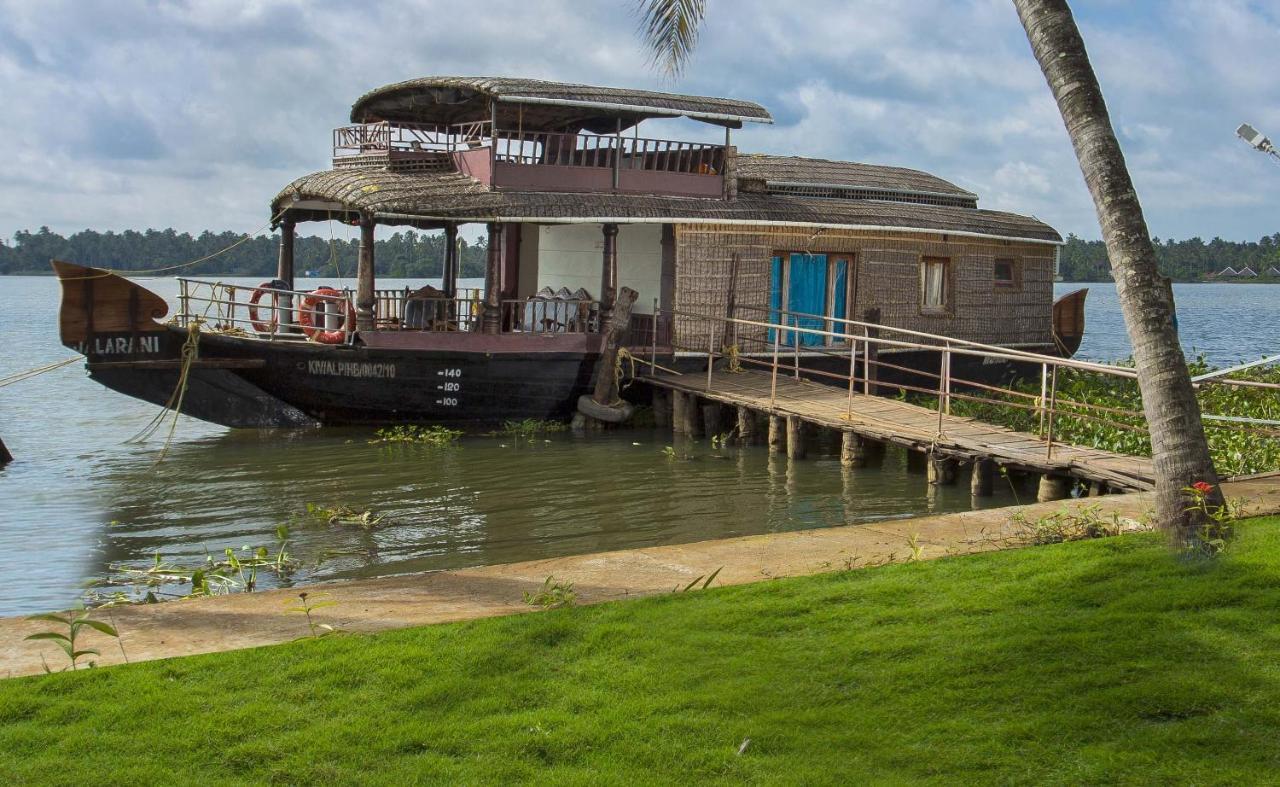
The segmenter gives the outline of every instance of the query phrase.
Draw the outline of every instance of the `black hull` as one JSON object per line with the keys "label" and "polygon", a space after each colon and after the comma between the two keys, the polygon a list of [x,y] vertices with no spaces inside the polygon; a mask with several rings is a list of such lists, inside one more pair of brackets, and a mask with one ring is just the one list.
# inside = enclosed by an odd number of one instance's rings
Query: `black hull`
{"label": "black hull", "polygon": [[[514,419],[564,419],[572,415],[578,396],[589,392],[599,354],[583,352],[472,352],[453,350],[411,350],[319,345],[297,341],[266,341],[203,333],[199,341],[199,359],[190,364],[180,410],[193,417],[234,428],[305,427],[327,425],[422,423],[464,426],[491,425]],[[160,339],[159,351],[119,361],[91,353],[88,368],[92,378],[113,390],[160,405],[168,403],[179,385],[184,331],[171,327]]]}

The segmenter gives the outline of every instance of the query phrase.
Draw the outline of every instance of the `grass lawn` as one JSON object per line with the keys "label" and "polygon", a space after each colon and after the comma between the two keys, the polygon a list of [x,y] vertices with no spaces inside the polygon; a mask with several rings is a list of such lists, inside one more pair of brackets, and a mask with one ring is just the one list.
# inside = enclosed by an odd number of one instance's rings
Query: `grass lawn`
{"label": "grass lawn", "polygon": [[557,783],[739,781],[814,783],[844,781],[1273,783],[1280,771],[1280,518],[1242,524],[1240,538],[1215,565],[1189,565],[1174,559],[1157,536],[1143,535],[909,564],[367,636],[340,636],[267,648],[0,682],[0,770],[7,782],[139,784],[165,782],[501,782],[536,779]]}

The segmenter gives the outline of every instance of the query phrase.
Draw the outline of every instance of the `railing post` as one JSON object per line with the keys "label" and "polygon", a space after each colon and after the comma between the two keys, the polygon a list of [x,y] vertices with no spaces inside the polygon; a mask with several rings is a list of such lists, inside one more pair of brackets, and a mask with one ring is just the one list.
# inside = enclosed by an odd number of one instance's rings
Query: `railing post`
{"label": "railing post", "polygon": [[856,350],[857,342],[850,337],[849,346],[849,371],[847,397],[847,412],[846,416],[851,420],[852,416],[852,406],[856,375]]}
{"label": "railing post", "polygon": [[1038,402],[1039,414],[1039,419],[1038,436],[1044,437],[1045,431],[1045,406],[1047,402],[1048,392],[1048,379],[1049,375],[1047,362],[1042,362],[1042,381],[1040,398]]}
{"label": "railing post", "polygon": [[1052,372],[1047,417],[1047,446],[1046,459],[1052,459],[1053,439],[1054,412],[1056,407],[1056,382],[1058,367],[1055,365]]}
{"label": "railing post", "polygon": [[799,331],[799,317],[792,316],[792,320],[795,330],[792,337],[793,345],[794,371],[794,376],[798,381],[800,378],[800,345],[801,341]]}
{"label": "railing post", "polygon": [[938,389],[938,412],[937,435],[942,435],[944,431],[944,424],[946,400],[946,392],[949,388],[949,379],[947,370],[947,366],[949,359],[949,345],[946,345],[940,358],[940,363]]}
{"label": "railing post", "polygon": [[950,416],[951,410],[951,369],[953,357],[951,353],[949,341],[944,352],[944,369],[945,373],[944,392],[945,413]]}
{"label": "railing post", "polygon": [[712,377],[714,358],[715,330],[714,322],[709,319],[708,332],[709,339],[708,344],[707,375],[706,390],[710,391],[712,387]]}
{"label": "railing post", "polygon": [[777,380],[779,361],[781,334],[780,328],[774,328],[775,337],[772,361],[771,390],[770,397],[770,409],[772,410],[774,406],[776,398]]}
{"label": "railing post", "polygon": [[872,392],[871,389],[871,345],[869,329],[864,325],[863,330],[864,391],[864,395],[870,396]]}
{"label": "railing post", "polygon": [[653,299],[653,319],[651,341],[650,375],[656,374],[656,356],[657,340],[660,321],[661,316],[659,308],[659,302],[657,298]]}

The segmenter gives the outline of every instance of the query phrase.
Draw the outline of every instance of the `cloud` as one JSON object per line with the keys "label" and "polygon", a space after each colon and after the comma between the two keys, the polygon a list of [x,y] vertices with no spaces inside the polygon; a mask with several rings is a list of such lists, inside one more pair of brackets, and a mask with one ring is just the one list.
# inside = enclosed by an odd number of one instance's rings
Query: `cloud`
{"label": "cloud", "polygon": [[[770,106],[778,123],[734,132],[740,149],[867,161],[928,170],[980,194],[981,206],[1036,215],[1064,231],[1096,238],[1097,222],[1066,133],[1008,0],[819,0],[784,4],[763,0],[711,0],[704,35],[687,76],[671,86],[650,71],[636,37],[632,0],[493,0],[403,0],[391,3],[285,0],[0,0],[0,79],[6,99],[0,122],[8,163],[0,172],[0,235],[45,224],[61,231],[158,227],[249,230],[265,223],[269,199],[296,176],[328,166],[330,129],[344,122],[352,100],[374,86],[425,74],[506,74],[742,97]],[[1277,4],[1234,0],[1076,0],[1075,7],[1154,233],[1251,238],[1276,231],[1274,206],[1280,201],[1280,170],[1231,136],[1244,119],[1279,137],[1280,9]],[[648,123],[645,131],[713,141],[723,132],[684,120]]]}

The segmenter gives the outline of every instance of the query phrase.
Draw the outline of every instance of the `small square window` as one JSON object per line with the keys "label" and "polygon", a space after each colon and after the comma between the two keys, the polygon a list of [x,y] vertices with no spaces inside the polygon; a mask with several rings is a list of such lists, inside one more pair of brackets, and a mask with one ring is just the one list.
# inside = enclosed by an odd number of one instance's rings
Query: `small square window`
{"label": "small square window", "polygon": [[998,288],[1017,288],[1020,283],[1019,268],[1017,260],[1009,258],[999,258],[994,260],[993,267],[993,275],[994,285]]}

